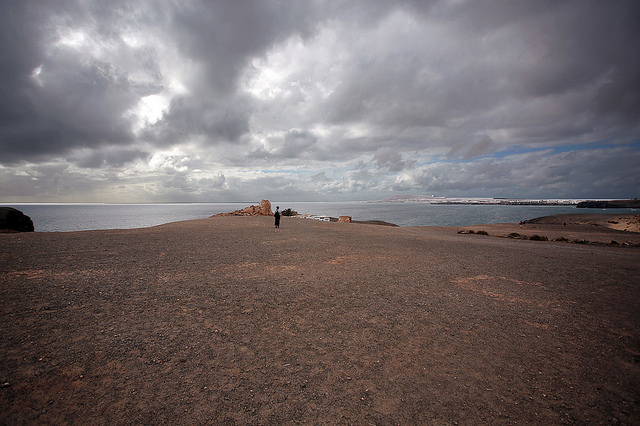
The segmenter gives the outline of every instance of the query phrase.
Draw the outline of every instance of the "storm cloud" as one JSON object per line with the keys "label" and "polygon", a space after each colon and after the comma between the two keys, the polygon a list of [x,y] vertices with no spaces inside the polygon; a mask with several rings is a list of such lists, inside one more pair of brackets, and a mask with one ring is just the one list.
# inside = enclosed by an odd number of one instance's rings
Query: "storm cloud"
{"label": "storm cloud", "polygon": [[1,0],[0,34],[0,202],[38,202],[242,201],[262,199],[331,200],[377,199],[401,193],[472,197],[607,198],[637,197],[640,186],[640,74],[640,3],[634,0],[601,1],[394,1],[193,1]]}

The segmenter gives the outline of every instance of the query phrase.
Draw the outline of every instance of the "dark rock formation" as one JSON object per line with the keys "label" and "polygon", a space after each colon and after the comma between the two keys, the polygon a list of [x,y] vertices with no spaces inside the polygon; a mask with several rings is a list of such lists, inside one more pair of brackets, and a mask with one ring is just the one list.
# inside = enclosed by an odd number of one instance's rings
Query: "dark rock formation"
{"label": "dark rock formation", "polygon": [[351,224],[352,223],[366,224],[379,225],[385,226],[398,227],[399,225],[384,221],[380,220],[374,220],[358,221],[352,220]]}
{"label": "dark rock formation", "polygon": [[640,200],[636,199],[631,200],[600,200],[586,201],[578,203],[576,207],[579,208],[640,208]]}
{"label": "dark rock formation", "polygon": [[30,217],[25,215],[20,211],[11,207],[0,207],[0,232],[34,232],[34,226]]}
{"label": "dark rock formation", "polygon": [[262,200],[257,207],[252,205],[243,209],[232,212],[224,213],[220,213],[211,217],[222,216],[273,216],[271,208],[271,204],[269,200]]}

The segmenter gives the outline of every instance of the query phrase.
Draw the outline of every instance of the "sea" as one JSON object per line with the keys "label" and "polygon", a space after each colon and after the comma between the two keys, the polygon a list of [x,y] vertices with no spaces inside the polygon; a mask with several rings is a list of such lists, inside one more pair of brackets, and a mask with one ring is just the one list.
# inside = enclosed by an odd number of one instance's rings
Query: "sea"
{"label": "sea", "polygon": [[[377,220],[389,222],[401,226],[469,226],[479,224],[504,223],[514,223],[548,215],[577,213],[582,214],[598,214],[609,213],[620,214],[637,212],[637,209],[579,209],[571,205],[500,205],[444,204],[370,202],[284,202],[272,201],[273,209],[278,204],[281,211],[289,208],[301,214],[336,217],[343,215],[350,216],[357,221]],[[241,203],[175,203],[153,204],[102,204],[98,203],[80,204],[21,203],[0,205],[17,208],[32,219],[36,232],[60,232],[92,230],[144,228],[171,222],[207,218],[218,213],[234,211],[260,202],[245,202]],[[282,226],[286,226],[287,218],[283,218]]]}

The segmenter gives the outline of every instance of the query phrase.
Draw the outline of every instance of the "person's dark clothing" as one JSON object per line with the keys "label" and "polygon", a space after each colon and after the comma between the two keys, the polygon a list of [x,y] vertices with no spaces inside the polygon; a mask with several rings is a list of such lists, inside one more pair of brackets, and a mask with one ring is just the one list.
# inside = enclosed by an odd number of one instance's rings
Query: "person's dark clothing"
{"label": "person's dark clothing", "polygon": [[280,220],[280,213],[276,208],[275,214],[274,212],[275,222],[275,227],[278,228],[279,228]]}

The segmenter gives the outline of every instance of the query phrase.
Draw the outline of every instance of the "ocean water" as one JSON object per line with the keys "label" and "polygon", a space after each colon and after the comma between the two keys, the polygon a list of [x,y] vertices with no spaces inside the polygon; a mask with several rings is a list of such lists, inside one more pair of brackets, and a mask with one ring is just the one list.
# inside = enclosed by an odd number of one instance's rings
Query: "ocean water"
{"label": "ocean water", "polygon": [[248,203],[193,203],[139,204],[35,204],[4,204],[3,205],[13,207],[21,211],[32,219],[36,232],[56,232],[111,229],[126,229],[148,227],[176,221],[205,218],[218,213],[237,210],[246,207]]}
{"label": "ocean water", "polygon": [[[575,213],[586,214],[619,213],[631,213],[637,211],[632,209],[577,209],[571,206],[470,205],[441,205],[398,203],[347,202],[277,202],[272,202],[273,209],[277,204],[282,209],[291,208],[299,213],[337,217],[343,215],[351,216],[355,220],[382,220],[402,226],[468,226],[476,224],[503,223],[514,223],[547,215]],[[32,218],[36,232],[58,232],[105,229],[124,229],[148,227],[177,221],[206,218],[218,213],[234,211],[248,206],[253,203],[183,203],[149,204],[23,204],[1,204],[16,208]],[[283,217],[283,228],[288,219]]]}
{"label": "ocean water", "polygon": [[521,221],[549,215],[577,213],[581,214],[630,213],[636,211],[632,209],[578,209],[573,206],[507,205],[440,204],[404,203],[347,203],[308,203],[304,202],[296,203],[281,203],[280,208],[286,208],[290,207],[297,212],[336,217],[343,215],[352,216],[352,220],[381,220],[403,226],[468,226],[476,224],[507,223],[517,223]]}

